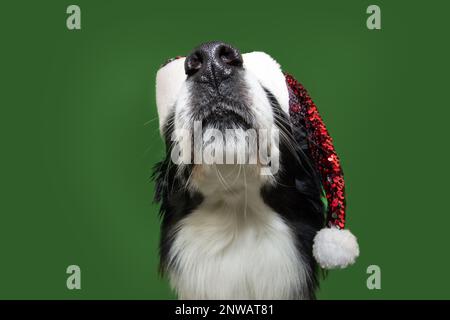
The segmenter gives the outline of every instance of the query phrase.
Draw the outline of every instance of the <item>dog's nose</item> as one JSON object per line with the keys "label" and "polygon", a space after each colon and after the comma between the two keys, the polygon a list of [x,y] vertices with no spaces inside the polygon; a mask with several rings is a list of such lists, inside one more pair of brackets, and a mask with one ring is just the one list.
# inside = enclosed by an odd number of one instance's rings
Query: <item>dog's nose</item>
{"label": "dog's nose", "polygon": [[243,64],[243,60],[240,51],[230,45],[221,42],[209,42],[201,45],[194,50],[185,60],[185,71],[188,77],[194,78],[196,81],[203,82],[214,84],[217,88],[221,82],[232,75],[237,70],[242,68]]}

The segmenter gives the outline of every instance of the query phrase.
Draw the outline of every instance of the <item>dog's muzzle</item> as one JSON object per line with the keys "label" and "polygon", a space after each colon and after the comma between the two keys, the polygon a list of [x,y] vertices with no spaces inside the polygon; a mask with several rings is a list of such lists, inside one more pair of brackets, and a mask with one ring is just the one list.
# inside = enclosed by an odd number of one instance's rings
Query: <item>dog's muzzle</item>
{"label": "dog's muzzle", "polygon": [[209,42],[201,45],[194,49],[186,58],[184,67],[187,77],[186,81],[188,85],[190,96],[191,115],[193,120],[201,121],[206,126],[212,126],[219,129],[224,129],[236,127],[251,128],[253,124],[253,117],[249,109],[248,92],[245,80],[245,73],[243,65],[243,59],[238,49],[222,42]]}

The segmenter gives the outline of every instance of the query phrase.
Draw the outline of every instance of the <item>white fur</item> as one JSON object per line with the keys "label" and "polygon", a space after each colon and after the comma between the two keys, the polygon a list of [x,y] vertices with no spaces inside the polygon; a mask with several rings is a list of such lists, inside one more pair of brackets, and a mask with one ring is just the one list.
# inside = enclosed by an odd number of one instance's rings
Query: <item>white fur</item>
{"label": "white fur", "polygon": [[289,95],[284,74],[283,73],[279,64],[269,55],[263,52],[250,52],[252,53],[243,54],[244,67],[246,71],[254,75],[262,85],[272,93],[278,101],[282,109],[289,115]]}
{"label": "white fur", "polygon": [[179,92],[186,79],[186,75],[184,69],[184,64],[185,58],[179,58],[169,63],[158,70],[156,78],[156,99],[159,118],[160,129],[162,129],[172,108],[173,108],[178,98]]}
{"label": "white fur", "polygon": [[181,299],[292,299],[301,289],[306,280],[307,273],[295,246],[294,237],[291,230],[279,215],[263,203],[259,192],[261,184],[259,174],[254,166],[234,166],[208,167],[202,166],[201,172],[194,173],[193,184],[204,194],[205,200],[198,208],[179,223],[172,248],[170,252],[170,258],[175,267],[169,273],[171,283]]}
{"label": "white fur", "polygon": [[334,228],[324,228],[317,233],[314,239],[313,250],[313,254],[316,260],[322,268],[329,269],[340,268],[344,268],[354,263],[356,258],[359,256],[359,248],[356,237],[348,230],[341,230]]}
{"label": "white fur", "polygon": [[255,129],[270,129],[274,124],[274,120],[271,103],[267,98],[263,88],[261,85],[259,80],[254,74],[247,70],[245,70],[245,81],[248,88],[248,93],[252,102],[250,108],[255,116],[258,127]]}

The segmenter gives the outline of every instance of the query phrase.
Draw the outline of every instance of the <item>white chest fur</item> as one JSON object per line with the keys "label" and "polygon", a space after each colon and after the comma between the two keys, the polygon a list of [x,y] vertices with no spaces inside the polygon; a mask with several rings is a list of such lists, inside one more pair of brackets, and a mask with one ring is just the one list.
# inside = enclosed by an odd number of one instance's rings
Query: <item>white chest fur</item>
{"label": "white chest fur", "polygon": [[259,180],[249,180],[244,173],[245,188],[241,188],[239,180],[231,186],[214,183],[210,185],[204,180],[200,187],[205,195],[205,200],[201,205],[178,224],[175,238],[170,253],[170,259],[174,267],[169,272],[170,281],[181,299],[290,299],[301,293],[307,275],[295,246],[295,241],[291,230],[282,218],[264,203],[259,194]]}

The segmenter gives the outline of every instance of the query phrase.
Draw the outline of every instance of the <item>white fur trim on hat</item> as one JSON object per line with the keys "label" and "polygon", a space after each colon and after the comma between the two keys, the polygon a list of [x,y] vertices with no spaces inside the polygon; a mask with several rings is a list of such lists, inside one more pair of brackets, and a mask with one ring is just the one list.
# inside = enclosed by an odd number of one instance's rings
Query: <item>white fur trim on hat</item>
{"label": "white fur trim on hat", "polygon": [[344,229],[341,230],[336,228],[324,228],[317,233],[314,239],[313,248],[313,254],[316,260],[323,269],[344,268],[354,263],[356,258],[359,256],[359,248],[356,237],[348,230]]}
{"label": "white fur trim on hat", "polygon": [[174,106],[180,90],[187,77],[184,70],[184,66],[185,58],[179,58],[170,62],[158,70],[156,77],[156,99],[159,119],[160,129],[161,131],[169,115],[171,110]]}
{"label": "white fur trim on hat", "polygon": [[250,72],[257,78],[261,85],[272,93],[280,104],[280,106],[289,116],[289,94],[286,82],[285,76],[282,71],[280,65],[269,55],[263,52],[253,52],[249,53],[243,54],[243,65],[246,71]]}

